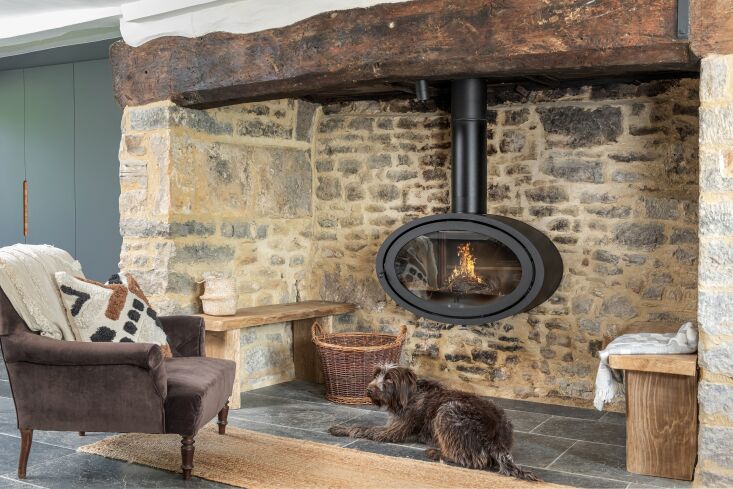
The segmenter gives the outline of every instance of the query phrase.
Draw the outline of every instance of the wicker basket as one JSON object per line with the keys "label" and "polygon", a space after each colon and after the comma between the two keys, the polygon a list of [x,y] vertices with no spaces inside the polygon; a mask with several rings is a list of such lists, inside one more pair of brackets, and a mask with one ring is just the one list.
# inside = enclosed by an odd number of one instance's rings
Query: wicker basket
{"label": "wicker basket", "polygon": [[401,349],[406,336],[406,327],[403,326],[399,336],[377,333],[338,333],[334,334],[324,333],[319,323],[315,321],[312,327],[312,339],[316,346],[320,356],[326,384],[326,398],[332,402],[344,404],[370,404],[371,402],[366,395],[366,387],[372,379],[375,366],[382,363],[399,363]]}

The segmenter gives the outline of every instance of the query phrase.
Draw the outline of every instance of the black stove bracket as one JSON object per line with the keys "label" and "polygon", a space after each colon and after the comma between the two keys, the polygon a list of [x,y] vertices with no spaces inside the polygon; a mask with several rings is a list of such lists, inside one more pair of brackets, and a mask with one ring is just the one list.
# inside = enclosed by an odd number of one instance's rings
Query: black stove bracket
{"label": "black stove bracket", "polygon": [[688,39],[690,31],[690,5],[689,0],[677,0],[677,39]]}

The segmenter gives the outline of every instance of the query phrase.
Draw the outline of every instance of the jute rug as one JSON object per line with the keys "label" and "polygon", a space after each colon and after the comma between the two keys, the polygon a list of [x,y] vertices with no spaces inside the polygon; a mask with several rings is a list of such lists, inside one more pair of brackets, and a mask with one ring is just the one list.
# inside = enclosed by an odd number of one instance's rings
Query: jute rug
{"label": "jute rug", "polygon": [[[563,486],[522,481],[485,471],[464,469],[441,464],[386,456],[310,442],[263,434],[228,426],[226,436],[218,435],[214,426],[208,425],[196,437],[193,476],[249,489],[300,489],[320,488],[376,489],[441,488],[484,489],[489,488],[526,489],[555,488]],[[180,465],[180,436],[170,435],[121,434],[81,447],[78,451],[178,472]]]}

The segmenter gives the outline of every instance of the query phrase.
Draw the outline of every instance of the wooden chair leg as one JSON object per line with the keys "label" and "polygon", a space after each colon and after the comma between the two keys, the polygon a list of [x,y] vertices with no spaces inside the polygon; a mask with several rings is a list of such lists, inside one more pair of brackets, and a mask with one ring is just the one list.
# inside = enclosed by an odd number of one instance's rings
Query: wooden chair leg
{"label": "wooden chair leg", "polygon": [[85,432],[84,431],[80,431],[78,432],[79,436],[83,436],[81,437],[85,436]]}
{"label": "wooden chair leg", "polygon": [[181,453],[182,463],[181,467],[184,480],[190,480],[193,467],[194,449],[194,436],[183,436],[181,442]]}
{"label": "wooden chair leg", "polygon": [[21,441],[20,454],[17,474],[19,479],[26,479],[26,472],[27,464],[30,452],[32,441],[33,429],[20,429],[21,435]]}
{"label": "wooden chair leg", "polygon": [[222,435],[226,434],[226,430],[228,414],[229,410],[229,402],[227,402],[223,408],[222,408],[218,414],[218,418],[217,425],[218,423],[219,434]]}

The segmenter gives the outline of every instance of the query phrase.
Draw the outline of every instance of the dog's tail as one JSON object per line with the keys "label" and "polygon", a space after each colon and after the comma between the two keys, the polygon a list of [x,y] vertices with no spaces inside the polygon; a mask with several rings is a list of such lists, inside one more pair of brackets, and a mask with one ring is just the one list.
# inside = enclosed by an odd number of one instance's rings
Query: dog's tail
{"label": "dog's tail", "polygon": [[533,473],[520,468],[514,461],[512,455],[506,451],[492,450],[491,456],[498,465],[500,474],[513,477],[524,480],[533,481],[540,481],[540,479]]}

